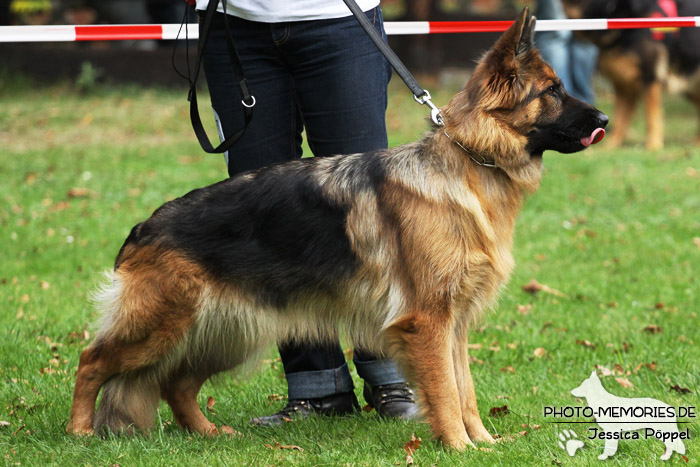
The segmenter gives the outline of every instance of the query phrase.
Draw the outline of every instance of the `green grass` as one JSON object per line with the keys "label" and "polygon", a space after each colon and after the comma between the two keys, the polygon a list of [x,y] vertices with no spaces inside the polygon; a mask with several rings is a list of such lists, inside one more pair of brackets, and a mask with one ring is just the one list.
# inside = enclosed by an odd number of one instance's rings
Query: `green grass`
{"label": "green grass", "polygon": [[[414,457],[416,465],[596,465],[603,441],[585,439],[588,424],[569,425],[587,445],[572,459],[555,444],[558,426],[543,417],[544,406],[584,406],[569,394],[598,365],[625,373],[602,378],[607,390],[624,397],[655,397],[675,406],[699,406],[700,340],[698,309],[700,298],[700,200],[700,150],[692,145],[696,124],[693,109],[678,97],[666,100],[667,149],[651,153],[642,148],[644,130],[637,121],[630,146],[612,152],[598,147],[577,155],[545,154],[546,173],[540,191],[527,202],[518,221],[514,251],[518,267],[494,312],[487,314],[470,339],[483,347],[472,351],[479,407],[488,430],[503,437],[503,442],[484,450],[456,453],[431,440],[426,424],[382,421],[374,414],[291,423],[274,430],[248,426],[250,417],[277,411],[284,402],[268,399],[273,394],[285,394],[286,387],[275,349],[270,349],[268,361],[250,375],[224,376],[205,385],[199,397],[203,408],[211,395],[217,402],[209,418],[243,433],[239,436],[204,439],[175,428],[169,408],[161,404],[158,425],[149,437],[102,439],[73,438],[65,433],[78,357],[96,317],[88,299],[103,270],[108,269],[130,228],[165,201],[225,176],[223,159],[201,153],[189,125],[185,93],[128,87],[101,88],[82,95],[69,85],[37,86],[0,80],[0,422],[0,464],[20,465],[404,465],[404,446],[413,432],[424,440]],[[393,82],[388,117],[391,145],[413,140],[426,130],[424,109],[414,104],[409,93],[397,81]],[[657,464],[664,447],[657,441],[621,441],[618,453],[606,462],[615,465]],[[685,444],[691,465],[700,459],[700,428],[696,419],[689,425],[693,438]],[[563,294],[527,294],[521,287],[533,278]],[[433,100],[441,106],[459,87],[444,84]],[[603,87],[600,94],[601,109],[611,111],[610,95]],[[508,405],[508,415],[489,417],[489,409]],[[300,446],[304,451],[269,449],[277,444]],[[614,378],[627,378],[634,388],[623,388]],[[674,384],[691,390],[686,395],[669,389]],[[649,324],[662,328],[657,334],[643,331]],[[681,457],[675,454],[670,465],[686,465]],[[536,348],[546,349],[543,357],[534,357]],[[361,402],[361,380],[355,380]]]}

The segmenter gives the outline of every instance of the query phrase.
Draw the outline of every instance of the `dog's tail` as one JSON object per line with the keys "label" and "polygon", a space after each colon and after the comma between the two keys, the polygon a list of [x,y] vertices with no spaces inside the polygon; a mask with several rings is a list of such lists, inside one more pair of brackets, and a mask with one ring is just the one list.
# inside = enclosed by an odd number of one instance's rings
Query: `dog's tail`
{"label": "dog's tail", "polygon": [[110,431],[115,434],[125,433],[130,434],[136,429],[145,432],[153,426],[160,395],[160,387],[147,373],[142,372],[134,374],[123,374],[117,375],[108,380],[103,387],[103,395],[95,416],[93,429],[97,433],[105,435]]}

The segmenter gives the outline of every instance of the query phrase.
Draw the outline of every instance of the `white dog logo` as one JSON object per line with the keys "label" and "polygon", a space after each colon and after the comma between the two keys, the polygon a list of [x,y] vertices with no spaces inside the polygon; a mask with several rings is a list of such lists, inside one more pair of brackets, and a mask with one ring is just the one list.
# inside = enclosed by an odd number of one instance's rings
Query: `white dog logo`
{"label": "white dog logo", "polygon": [[580,386],[572,390],[571,394],[577,397],[585,398],[588,405],[593,411],[595,420],[602,430],[590,429],[599,432],[595,436],[605,440],[604,451],[597,459],[603,460],[615,454],[617,450],[619,439],[639,439],[639,433],[626,433],[644,429],[645,438],[654,436],[664,442],[666,449],[660,459],[668,460],[674,451],[685,455],[685,446],[682,440],[684,433],[678,431],[675,413],[672,407],[660,401],[649,398],[628,398],[616,396],[607,392],[601,383],[595,371]]}

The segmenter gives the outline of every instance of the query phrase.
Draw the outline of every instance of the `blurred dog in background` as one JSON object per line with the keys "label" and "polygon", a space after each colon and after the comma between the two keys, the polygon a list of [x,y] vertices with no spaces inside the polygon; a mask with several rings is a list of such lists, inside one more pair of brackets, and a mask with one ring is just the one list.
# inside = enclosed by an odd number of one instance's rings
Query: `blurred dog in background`
{"label": "blurred dog in background", "polygon": [[[611,81],[615,92],[614,126],[606,142],[609,147],[616,147],[623,143],[627,134],[638,100],[643,99],[645,104],[647,134],[646,147],[651,150],[663,148],[664,141],[663,106],[663,92],[665,87],[672,92],[682,92],[695,105],[700,119],[700,28],[676,28],[672,30],[632,29],[597,31],[582,31],[577,33],[599,46],[599,67],[601,74]],[[602,0],[563,0],[569,18],[618,18],[688,16],[700,16],[700,2],[694,0]],[[695,143],[700,145],[700,128],[699,124]]]}

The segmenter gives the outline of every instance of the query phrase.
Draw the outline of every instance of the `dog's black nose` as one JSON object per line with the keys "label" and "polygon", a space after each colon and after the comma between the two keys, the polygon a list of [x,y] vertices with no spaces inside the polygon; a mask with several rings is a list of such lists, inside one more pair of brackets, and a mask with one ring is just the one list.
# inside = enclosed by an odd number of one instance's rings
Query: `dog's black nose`
{"label": "dog's black nose", "polygon": [[607,115],[599,111],[597,117],[599,121],[599,126],[604,128],[608,123],[609,121],[609,119]]}

